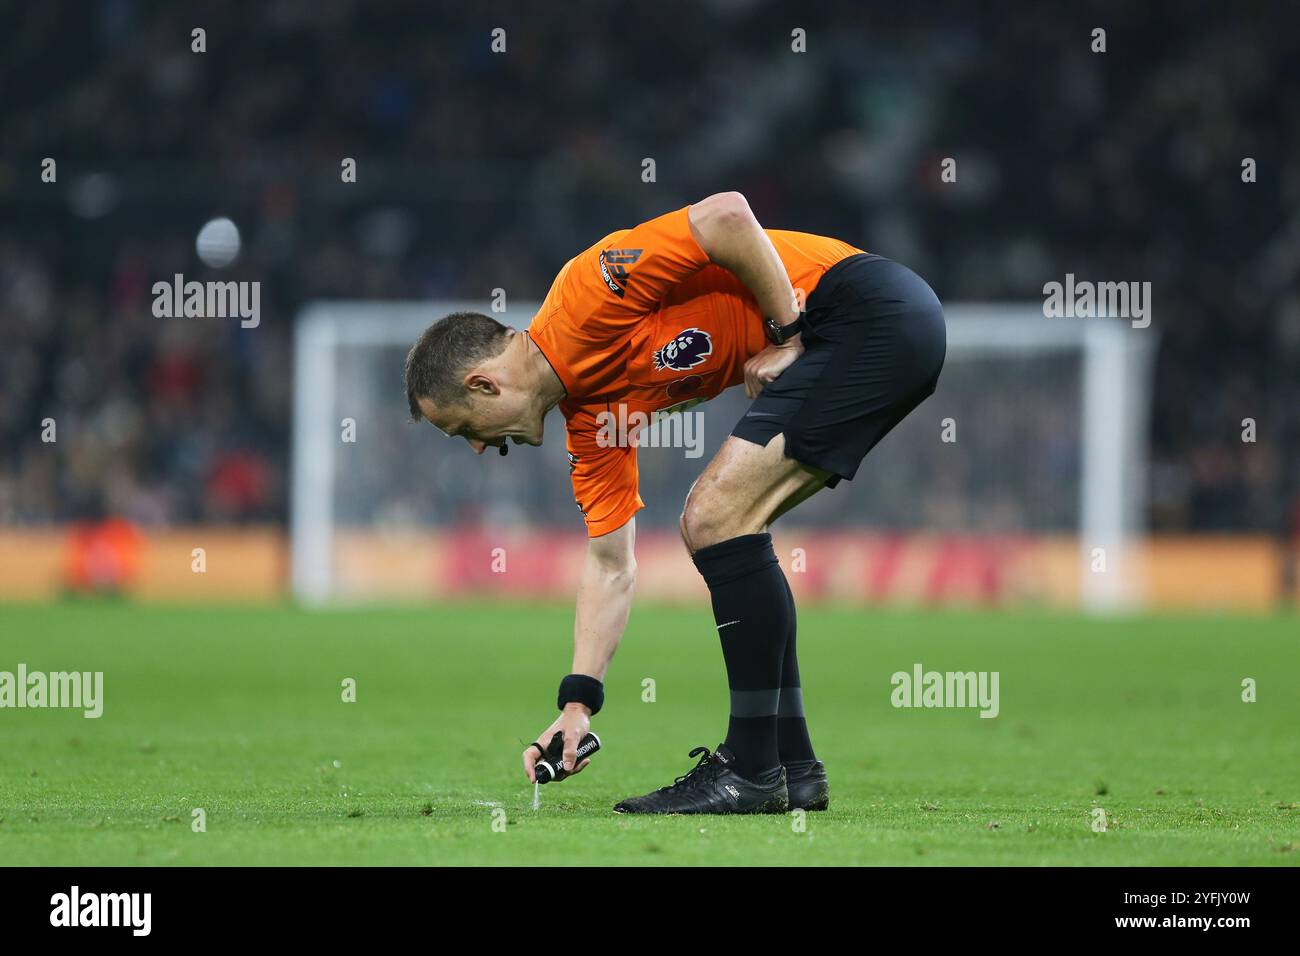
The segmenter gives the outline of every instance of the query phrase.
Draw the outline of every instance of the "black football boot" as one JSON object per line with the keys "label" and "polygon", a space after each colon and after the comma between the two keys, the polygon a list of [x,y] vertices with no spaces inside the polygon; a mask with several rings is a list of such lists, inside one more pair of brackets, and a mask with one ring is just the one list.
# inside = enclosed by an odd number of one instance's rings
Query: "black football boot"
{"label": "black football boot", "polygon": [[783,768],[774,773],[772,782],[762,782],[742,776],[734,770],[734,757],[724,744],[712,753],[705,747],[698,747],[690,751],[689,757],[700,757],[697,765],[670,785],[643,796],[625,799],[614,807],[615,812],[655,814],[727,814],[780,813],[787,810],[788,800],[785,772]]}
{"label": "black football boot", "polygon": [[784,765],[787,776],[787,785],[790,809],[802,809],[810,811],[820,811],[828,809],[829,797],[828,781],[823,762],[816,760],[790,762]]}

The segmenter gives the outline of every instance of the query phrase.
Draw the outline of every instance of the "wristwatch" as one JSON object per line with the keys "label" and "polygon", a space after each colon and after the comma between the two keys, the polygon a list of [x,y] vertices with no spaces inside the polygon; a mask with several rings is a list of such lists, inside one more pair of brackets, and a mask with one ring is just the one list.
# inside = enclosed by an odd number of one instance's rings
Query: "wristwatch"
{"label": "wristwatch", "polygon": [[776,320],[770,317],[765,317],[764,322],[766,336],[772,344],[778,346],[782,345],[797,334],[804,330],[805,326],[804,314],[801,313],[794,321],[784,325],[779,324]]}

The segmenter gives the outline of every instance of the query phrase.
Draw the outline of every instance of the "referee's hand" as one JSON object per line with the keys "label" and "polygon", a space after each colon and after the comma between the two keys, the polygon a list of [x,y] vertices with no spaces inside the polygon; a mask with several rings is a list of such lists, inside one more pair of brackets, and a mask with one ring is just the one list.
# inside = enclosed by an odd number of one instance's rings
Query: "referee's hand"
{"label": "referee's hand", "polygon": [[746,396],[751,399],[756,398],[766,385],[773,381],[803,353],[804,347],[797,337],[781,346],[770,345],[750,358],[744,366]]}
{"label": "referee's hand", "polygon": [[[535,739],[545,749],[556,732],[561,731],[564,735],[563,765],[571,775],[582,771],[590,762],[590,758],[585,758],[574,767],[578,744],[590,729],[590,710],[584,705],[574,702],[568,704],[555,721]],[[522,753],[524,771],[530,782],[536,783],[536,763],[543,757],[537,747],[530,745]]]}

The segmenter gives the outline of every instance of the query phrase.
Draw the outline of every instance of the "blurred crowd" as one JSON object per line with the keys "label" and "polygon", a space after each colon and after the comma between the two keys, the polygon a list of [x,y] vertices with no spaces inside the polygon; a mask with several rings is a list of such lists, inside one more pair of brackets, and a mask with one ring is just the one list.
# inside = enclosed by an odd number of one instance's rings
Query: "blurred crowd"
{"label": "blurred crowd", "polygon": [[[344,0],[186,3],[51,0],[0,6],[0,524],[39,524],[114,515],[139,524],[285,521],[291,444],[292,322],[301,304],[316,299],[484,299],[498,286],[519,300],[540,299],[563,260],[605,233],[722,189],[742,189],[765,225],[835,235],[914,266],[947,301],[1039,301],[1046,280],[1151,281],[1154,323],[1159,345],[1150,427],[1149,519],[1154,528],[1280,530],[1296,505],[1300,424],[1300,37],[1264,5],[982,5],[868,6],[848,0],[802,5],[726,0],[645,4],[454,4]],[[155,318],[150,287],[175,275],[261,282],[261,323],[244,330],[237,320]],[[205,220],[230,215],[244,231],[240,259],[218,274],[196,259],[193,236]],[[944,158],[957,158],[955,183],[939,178]],[[357,182],[341,181],[343,158],[356,159]],[[57,160],[57,180],[41,181],[44,158]],[[1242,182],[1243,159],[1255,160],[1255,182]],[[1105,27],[1105,52],[1093,52],[1095,27]],[[792,30],[802,30],[807,52],[792,52]],[[1241,440],[1246,418],[1256,422],[1254,443]],[[644,159],[654,159],[654,183],[643,182]]]}

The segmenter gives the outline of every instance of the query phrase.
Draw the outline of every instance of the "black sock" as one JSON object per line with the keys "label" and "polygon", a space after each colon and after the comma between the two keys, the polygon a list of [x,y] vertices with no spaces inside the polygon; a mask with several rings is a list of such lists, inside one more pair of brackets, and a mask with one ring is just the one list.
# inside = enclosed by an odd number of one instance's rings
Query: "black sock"
{"label": "black sock", "polygon": [[694,552],[693,560],[709,587],[726,666],[731,698],[731,707],[726,745],[735,755],[738,772],[751,779],[779,767],[777,724],[782,669],[792,607],[783,574],[767,533],[739,536]]}
{"label": "black sock", "polygon": [[786,580],[786,593],[789,605],[789,628],[782,672],[777,724],[779,757],[783,766],[799,768],[816,760],[808,733],[804,712],[796,648],[797,617],[793,595]]}

